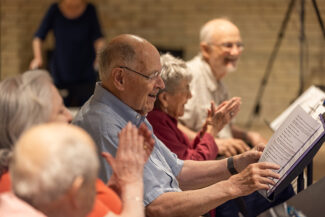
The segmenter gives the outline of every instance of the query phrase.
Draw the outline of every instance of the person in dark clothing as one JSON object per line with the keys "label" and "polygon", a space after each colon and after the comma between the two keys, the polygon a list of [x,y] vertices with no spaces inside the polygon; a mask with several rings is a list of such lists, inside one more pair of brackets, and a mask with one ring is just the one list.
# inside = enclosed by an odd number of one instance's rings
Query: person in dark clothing
{"label": "person in dark clothing", "polygon": [[96,61],[96,51],[103,47],[105,43],[101,30],[94,5],[81,0],[64,0],[57,3],[53,3],[48,10],[39,27],[35,34],[33,45],[34,58],[29,65],[31,69],[42,67],[43,63],[42,52],[42,45],[49,31],[53,30],[55,41],[55,49],[49,65],[49,69],[53,78],[55,85],[60,89],[66,89],[68,93],[64,97],[64,101],[67,106],[80,106],[89,98],[93,91],[95,83],[97,79],[97,72],[95,71]]}

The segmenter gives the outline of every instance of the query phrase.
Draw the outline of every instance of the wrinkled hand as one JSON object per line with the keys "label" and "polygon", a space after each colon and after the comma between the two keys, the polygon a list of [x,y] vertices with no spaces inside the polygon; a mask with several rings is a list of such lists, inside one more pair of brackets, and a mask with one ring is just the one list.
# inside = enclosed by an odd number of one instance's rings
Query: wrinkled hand
{"label": "wrinkled hand", "polygon": [[229,138],[231,139],[215,139],[216,143],[218,147],[219,153],[220,155],[224,155],[226,157],[235,156],[235,155],[243,153],[250,150],[249,146],[243,141],[244,140]]}
{"label": "wrinkled hand", "polygon": [[251,143],[254,147],[260,144],[264,144],[265,145],[267,144],[267,140],[262,136],[258,133],[256,132],[250,131],[246,133],[246,137],[247,141]]}
{"label": "wrinkled hand", "polygon": [[152,137],[152,133],[147,127],[144,123],[142,123],[139,128],[139,135],[143,136],[144,140],[144,146],[147,147],[152,147],[145,149],[145,151],[144,160],[147,161],[150,156],[151,153],[153,149],[155,141],[154,140]]}
{"label": "wrinkled hand", "polygon": [[274,185],[275,183],[271,178],[279,179],[280,175],[272,170],[277,170],[280,168],[277,164],[266,162],[257,163],[251,164],[244,170],[238,174],[231,176],[229,179],[230,182],[235,195],[240,196],[244,196],[252,193],[255,191],[264,189],[267,190],[270,188],[269,185]]}
{"label": "wrinkled hand", "polygon": [[239,155],[237,155],[233,157],[234,161],[234,166],[238,172],[240,172],[244,170],[245,168],[251,164],[256,163],[259,159],[261,157],[262,153],[263,150],[259,149],[261,150],[252,149],[252,150],[245,152]]}
{"label": "wrinkled hand", "polygon": [[41,59],[37,58],[35,58],[31,61],[29,69],[30,67],[31,70],[40,68],[42,65],[43,64]]}
{"label": "wrinkled hand", "polygon": [[229,100],[222,103],[216,108],[214,103],[212,102],[211,101],[211,106],[208,112],[207,118],[205,123],[203,126],[203,130],[204,132],[208,125],[211,125],[213,128],[213,135],[216,136],[219,131],[238,113],[240,108],[241,100],[239,97],[233,97],[233,98]]}
{"label": "wrinkled hand", "polygon": [[[154,145],[152,141],[145,141],[144,136],[140,135],[140,129],[138,130],[135,126],[130,123],[128,123],[125,128],[123,128],[119,134],[119,143],[115,159],[111,154],[107,153],[102,153],[102,156],[106,158],[107,161],[110,165],[112,167],[113,173],[110,180],[108,184],[120,190],[124,185],[128,183],[135,182],[142,179],[143,173],[143,168],[145,163],[148,159],[153,149]],[[146,131],[143,128],[142,131]]]}

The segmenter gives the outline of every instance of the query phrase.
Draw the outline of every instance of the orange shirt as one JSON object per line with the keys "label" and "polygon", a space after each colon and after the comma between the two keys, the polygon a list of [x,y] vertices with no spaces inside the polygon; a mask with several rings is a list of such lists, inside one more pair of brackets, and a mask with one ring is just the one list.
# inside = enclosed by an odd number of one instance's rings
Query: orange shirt
{"label": "orange shirt", "polygon": [[102,217],[106,215],[109,211],[111,211],[117,214],[120,214],[122,210],[122,204],[120,199],[119,196],[99,179],[97,179],[96,182],[96,198],[94,204],[93,209],[88,215],[88,217]]}
{"label": "orange shirt", "polygon": [[0,193],[7,192],[11,190],[11,181],[9,172],[7,172],[3,174],[0,179]]}

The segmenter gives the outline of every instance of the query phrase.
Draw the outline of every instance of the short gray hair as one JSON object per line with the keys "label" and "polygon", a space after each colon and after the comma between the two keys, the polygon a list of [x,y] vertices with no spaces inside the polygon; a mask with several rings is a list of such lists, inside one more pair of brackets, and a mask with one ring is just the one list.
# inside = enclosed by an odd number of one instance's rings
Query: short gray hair
{"label": "short gray hair", "polygon": [[185,79],[190,82],[192,78],[192,76],[189,72],[187,68],[186,64],[182,59],[178,58],[175,57],[168,53],[161,56],[160,60],[161,58],[162,70],[161,77],[165,84],[165,88],[161,91],[173,92],[176,90],[181,81]]}
{"label": "short gray hair", "polygon": [[52,91],[51,86],[52,80],[47,71],[41,70],[35,70],[31,71],[28,71],[23,74],[3,80],[0,84],[0,151],[1,155],[0,164],[0,170],[3,171],[8,167],[10,153],[14,145],[22,133],[29,128],[34,125],[48,121],[50,116],[52,104]]}
{"label": "short gray hair", "polygon": [[28,71],[23,74],[3,80],[0,84],[0,149],[6,148],[7,149],[11,149],[21,134],[27,129],[34,125],[48,121],[50,116],[52,101],[52,90],[49,84],[53,83],[51,78],[47,71],[41,70],[31,70],[33,71]]}
{"label": "short gray hair", "polygon": [[111,43],[109,44],[103,49],[98,53],[99,69],[99,76],[101,81],[108,79],[109,74],[111,69],[117,65],[114,64],[122,64],[124,65],[133,62],[135,58],[136,54],[135,50],[130,44],[126,42],[121,41],[119,42]]}
{"label": "short gray hair", "polygon": [[[77,130],[84,132],[80,127],[64,124],[52,124],[54,127],[47,123],[47,128],[44,128],[45,125],[40,125],[30,129],[20,138],[13,152],[13,157],[10,166],[10,174],[12,178],[12,187],[15,194],[20,198],[39,209],[50,204],[66,194],[77,177],[83,178],[81,191],[87,191],[94,185],[98,170],[99,164],[94,144],[91,145],[88,141],[92,141],[86,132],[88,140],[73,133]],[[34,130],[33,136],[40,134],[47,135],[37,141],[28,141],[24,136],[32,131]],[[43,158],[36,157],[30,152],[26,154],[26,149],[31,150],[35,148],[38,149]],[[84,201],[87,195],[83,195],[84,198],[77,198]]]}

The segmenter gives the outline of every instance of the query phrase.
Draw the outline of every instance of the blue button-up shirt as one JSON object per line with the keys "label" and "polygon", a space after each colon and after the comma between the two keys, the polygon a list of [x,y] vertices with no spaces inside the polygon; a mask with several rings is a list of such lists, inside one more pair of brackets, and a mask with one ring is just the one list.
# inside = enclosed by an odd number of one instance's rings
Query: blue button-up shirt
{"label": "blue button-up shirt", "polygon": [[[115,156],[118,145],[118,134],[122,128],[124,128],[129,121],[138,127],[143,122],[147,125],[148,129],[153,133],[152,127],[144,115],[142,116],[101,86],[101,84],[97,82],[94,94],[81,109],[75,118],[73,123],[85,129],[92,137],[96,143],[98,151],[98,153],[104,152],[108,152]],[[176,177],[183,167],[183,161],[177,158],[177,156],[173,153],[154,135],[155,146],[149,159],[144,168],[144,204],[147,205],[157,198],[160,195],[166,192],[177,192],[181,191]],[[104,158],[100,157],[101,166],[99,176],[102,180],[106,182],[112,174],[111,168]]]}

